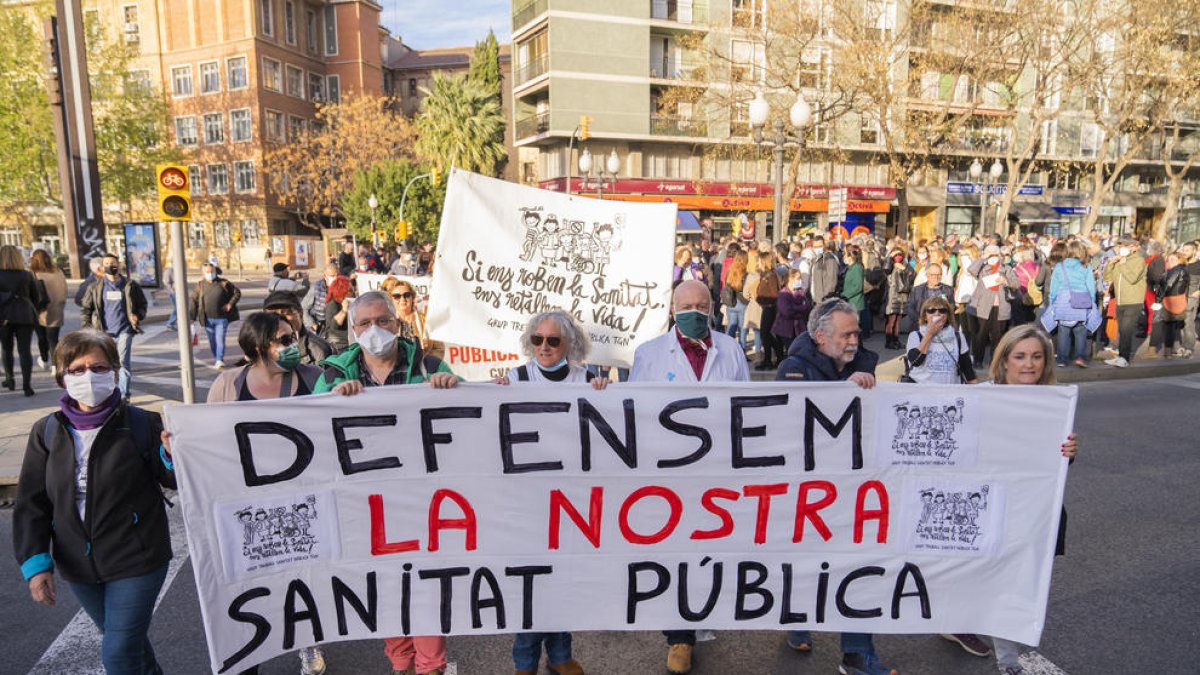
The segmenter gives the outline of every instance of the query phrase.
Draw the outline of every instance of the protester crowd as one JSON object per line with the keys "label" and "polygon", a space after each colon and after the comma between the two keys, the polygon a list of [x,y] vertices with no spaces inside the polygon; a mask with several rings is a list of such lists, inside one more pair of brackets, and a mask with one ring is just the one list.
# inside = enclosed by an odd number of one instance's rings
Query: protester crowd
{"label": "protester crowd", "polygon": [[[640,344],[625,380],[689,385],[750,380],[751,364],[785,382],[847,381],[867,389],[874,387],[880,356],[862,344],[876,330],[905,361],[904,383],[1054,385],[1056,368],[1088,367],[1100,349],[1111,367],[1128,366],[1136,339],[1150,337],[1143,357],[1190,358],[1195,346],[1200,273],[1196,241],[1177,246],[1092,235],[1055,239],[1032,235],[920,241],[814,235],[781,244],[727,240],[680,246],[674,255],[671,325],[666,333]],[[56,341],[66,290],[40,266],[30,273],[6,246],[0,249],[0,303],[6,387],[13,389],[12,344],[16,340],[27,394],[34,326],[43,360],[50,359],[63,394],[59,410],[38,421],[30,432],[14,515],[14,549],[34,601],[54,604],[56,572],[72,589],[104,635],[102,658],[108,674],[160,672],[146,634],[171,553],[160,488],[175,485],[170,440],[157,415],[129,404],[129,346],[145,315],[145,298],[135,282],[122,276],[114,258],[103,258],[79,296],[85,327]],[[334,392],[348,397],[379,386],[453,387],[459,382],[428,335],[413,285],[393,276],[377,290],[354,289],[357,273],[417,275],[430,273],[434,259],[431,245],[393,253],[347,244],[313,284],[291,277],[280,262],[262,311],[245,316],[236,335],[244,360],[219,374],[209,391],[208,402],[249,401]],[[520,343],[528,360],[493,382],[510,386],[586,383],[599,390],[609,386],[608,370],[588,365],[589,334],[569,313],[556,310],[530,317]],[[224,367],[224,336],[238,316],[239,291],[211,261],[190,295],[192,316],[208,333],[216,366]],[[512,656],[517,675],[536,673],[544,650],[552,673],[575,675],[585,672],[573,656],[569,632],[516,634]],[[441,675],[447,665],[445,636],[398,636],[385,640],[384,652],[395,674]],[[898,673],[877,654],[870,634],[842,634],[841,674],[886,675]],[[962,633],[944,636],[978,657],[994,654],[1001,673],[1021,674],[1020,644]],[[667,671],[689,673],[698,633],[684,629],[665,631]],[[301,672],[310,675],[326,670],[319,647],[300,650]],[[785,637],[791,649],[812,652],[812,634],[796,630]],[[1079,448],[1073,433],[1062,442],[1062,454],[1073,460]],[[141,505],[130,516],[123,505]]]}

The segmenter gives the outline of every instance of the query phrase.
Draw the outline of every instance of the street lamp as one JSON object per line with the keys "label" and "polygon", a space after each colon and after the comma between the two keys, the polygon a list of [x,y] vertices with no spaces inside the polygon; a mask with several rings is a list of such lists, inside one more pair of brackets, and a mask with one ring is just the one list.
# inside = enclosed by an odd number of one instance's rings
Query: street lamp
{"label": "street lamp", "polygon": [[802,150],[805,145],[805,131],[811,123],[812,113],[811,108],[801,93],[797,92],[797,97],[789,111],[789,118],[793,131],[789,132],[782,119],[776,118],[772,126],[772,135],[769,139],[764,136],[764,130],[770,114],[770,107],[761,90],[750,103],[749,108],[750,123],[754,133],[754,141],[758,146],[773,148],[774,188],[774,226],[772,240],[776,243],[781,241],[787,228],[783,184],[784,148],[793,147]]}
{"label": "street lamp", "polygon": [[[620,159],[614,148],[606,159],[604,165],[599,168],[598,198],[603,198],[603,187],[606,174],[611,177],[615,190],[616,175],[620,168]],[[592,156],[586,147],[578,159],[578,167],[585,184],[589,181],[594,164]]]}
{"label": "street lamp", "polygon": [[378,206],[378,201],[376,196],[373,192],[368,199],[368,205],[371,210],[371,232],[372,246],[378,246],[378,243],[376,239],[376,210]]}
{"label": "street lamp", "polygon": [[976,157],[969,168],[969,175],[981,189],[981,207],[980,230],[986,233],[986,216],[989,204],[992,186],[996,184],[1003,173],[1003,167],[998,158],[994,160],[987,173],[987,179],[982,183],[978,182],[984,174],[982,162]]}

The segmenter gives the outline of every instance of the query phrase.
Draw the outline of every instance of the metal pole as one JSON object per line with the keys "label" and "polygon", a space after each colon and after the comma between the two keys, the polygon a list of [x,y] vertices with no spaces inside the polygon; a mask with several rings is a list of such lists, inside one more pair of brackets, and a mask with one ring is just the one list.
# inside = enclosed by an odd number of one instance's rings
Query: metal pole
{"label": "metal pole", "polygon": [[371,229],[371,233],[372,247],[374,248],[378,246],[376,235],[376,208],[372,207]]}
{"label": "metal pole", "polygon": [[782,119],[777,119],[775,123],[776,137],[773,150],[774,160],[774,195],[775,199],[774,208],[774,224],[772,236],[772,243],[779,243],[783,237],[783,233],[786,229],[785,216],[785,207],[783,187],[784,145],[786,141]]}
{"label": "metal pole", "polygon": [[568,195],[572,194],[573,160],[573,146],[576,135],[580,132],[581,128],[578,125],[572,132],[569,142],[568,149],[567,167],[568,169],[566,191]]}
{"label": "metal pole", "polygon": [[183,237],[183,225],[181,221],[172,221],[170,225],[173,278],[175,290],[175,309],[178,320],[178,345],[179,349],[182,396],[184,404],[195,404],[195,379],[192,346],[191,325],[188,314],[189,309],[185,251]]}
{"label": "metal pole", "polygon": [[412,178],[406,185],[404,192],[402,194],[402,200],[399,209],[399,219],[404,221],[404,209],[409,189],[413,183],[422,178],[432,177],[430,173],[421,174]]}

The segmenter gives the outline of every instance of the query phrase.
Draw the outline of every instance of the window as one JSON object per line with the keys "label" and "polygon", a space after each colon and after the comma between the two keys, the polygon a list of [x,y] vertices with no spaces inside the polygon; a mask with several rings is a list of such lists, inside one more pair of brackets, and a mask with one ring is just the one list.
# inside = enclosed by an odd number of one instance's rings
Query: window
{"label": "window", "polygon": [[239,109],[230,111],[231,138],[235,142],[241,142],[253,140],[253,133],[252,118],[250,109]]}
{"label": "window", "polygon": [[213,224],[214,240],[214,244],[217,248],[228,249],[232,249],[232,240],[229,221],[215,221]]}
{"label": "window", "polygon": [[831,51],[827,48],[804,50],[800,65],[798,83],[800,87],[819,89],[827,89],[831,78]]}
{"label": "window", "polygon": [[733,103],[730,110],[730,132],[731,136],[746,136],[750,134],[749,115],[749,102],[742,101]]}
{"label": "window", "polygon": [[742,40],[733,40],[731,44],[731,78],[735,81],[746,81],[759,82],[763,81],[765,74],[765,45],[760,43]]}
{"label": "window", "polygon": [[733,0],[732,7],[732,23],[734,27],[753,29],[764,29],[765,8],[766,0]]}
{"label": "window", "polygon": [[[86,39],[90,42],[94,42],[101,39],[100,31],[101,29],[99,11],[95,9],[88,9],[84,11],[84,26]],[[14,245],[20,245],[20,239],[18,238]]]}
{"label": "window", "polygon": [[229,90],[245,89],[248,85],[248,79],[247,58],[243,56],[227,58],[227,85]]}
{"label": "window", "polygon": [[223,163],[218,164],[209,164],[207,167],[207,180],[208,191],[210,195],[226,194],[228,191],[228,167]]}
{"label": "window", "polygon": [[408,93],[409,97],[416,97],[418,92],[418,82],[416,78],[410,78],[408,81]]}
{"label": "window", "polygon": [[215,113],[207,113],[203,114],[204,142],[206,145],[223,143],[225,139],[224,124],[224,116],[220,111]]}
{"label": "window", "polygon": [[296,45],[295,14],[294,2],[290,0],[286,0],[284,5],[285,37],[287,44]]}
{"label": "window", "polygon": [[865,144],[874,145],[879,143],[879,125],[878,121],[865,115],[861,116],[860,135],[860,143]]}
{"label": "window", "polygon": [[206,241],[204,223],[200,222],[188,222],[188,248],[206,248]]}
{"label": "window", "polygon": [[197,142],[197,125],[195,116],[181,116],[174,119],[175,124],[176,142],[178,146],[194,146]]}
{"label": "window", "polygon": [[254,161],[234,161],[235,185],[235,191],[239,193],[247,193],[254,192],[256,188],[256,179]]}
{"label": "window", "polygon": [[306,128],[306,120],[303,118],[295,116],[289,116],[289,131],[290,137],[294,140],[301,138],[305,134]]}
{"label": "window", "polygon": [[286,92],[288,96],[304,99],[304,73],[302,69],[291,65],[285,66],[286,78]]}
{"label": "window", "polygon": [[171,68],[172,78],[172,90],[175,97],[191,96],[193,94],[192,77],[192,70],[190,65],[180,66]]}
{"label": "window", "polygon": [[217,61],[202,63],[199,66],[199,72],[201,80],[201,94],[208,94],[215,93],[220,91],[220,80],[219,65]]}
{"label": "window", "polygon": [[274,36],[274,27],[273,0],[260,0],[260,6],[262,26],[262,33],[268,36]]}
{"label": "window", "polygon": [[325,37],[325,55],[338,55],[337,25],[336,7],[332,5],[327,5],[324,9]]}
{"label": "window", "polygon": [[324,79],[321,75],[313,73],[309,73],[308,78],[308,93],[309,99],[315,103],[324,102]]}
{"label": "window", "polygon": [[263,58],[263,87],[270,91],[278,92],[282,90],[282,79],[280,62],[272,59]]}
{"label": "window", "polygon": [[1080,152],[1081,156],[1087,158],[1096,157],[1098,152],[1101,140],[1101,133],[1099,127],[1094,123],[1084,123],[1080,129]]}
{"label": "window", "polygon": [[892,0],[870,0],[867,4],[868,35],[877,40],[882,41],[890,39],[896,24],[896,3]]}
{"label": "window", "polygon": [[1040,148],[1042,155],[1057,155],[1058,123],[1057,119],[1042,121]]}
{"label": "window", "polygon": [[340,79],[338,75],[329,75],[326,79],[326,83],[327,101],[334,103],[340,103]]}
{"label": "window", "polygon": [[243,245],[248,246],[260,246],[260,240],[258,222],[254,220],[241,220],[241,228],[243,240]]}
{"label": "window", "polygon": [[125,82],[126,91],[134,94],[149,95],[153,93],[153,86],[151,81],[150,72],[147,70],[135,70],[130,72],[126,75]]}
{"label": "window", "polygon": [[199,165],[189,165],[188,170],[189,187],[192,197],[204,195],[204,187],[202,182],[201,169]]}
{"label": "window", "polygon": [[306,48],[309,53],[316,54],[318,51],[318,35],[316,13],[310,9],[306,9]]}
{"label": "window", "polygon": [[265,135],[269,141],[278,142],[285,142],[283,117],[283,113],[272,110],[265,110],[264,115],[264,119]]}
{"label": "window", "polygon": [[138,7],[135,5],[125,5],[122,9],[122,13],[124,22],[123,29],[124,39],[127,44],[135,45],[140,43],[140,31],[138,21]]}

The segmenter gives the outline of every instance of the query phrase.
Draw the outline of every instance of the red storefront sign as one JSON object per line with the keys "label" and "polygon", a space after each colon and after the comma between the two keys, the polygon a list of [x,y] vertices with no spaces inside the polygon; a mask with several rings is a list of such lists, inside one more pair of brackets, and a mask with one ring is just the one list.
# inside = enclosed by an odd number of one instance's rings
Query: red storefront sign
{"label": "red storefront sign", "polygon": [[[765,183],[740,183],[730,182],[646,179],[627,178],[601,182],[597,179],[571,178],[571,185],[574,193],[586,193],[597,192],[602,188],[604,193],[656,195],[674,195],[761,198],[774,196],[773,186]],[[892,201],[895,197],[895,188],[884,186],[846,186],[848,199],[880,201]],[[826,200],[830,187],[843,187],[820,184],[802,184],[797,186],[792,198]],[[539,182],[539,188],[556,191],[564,191],[567,183],[565,178]]]}

